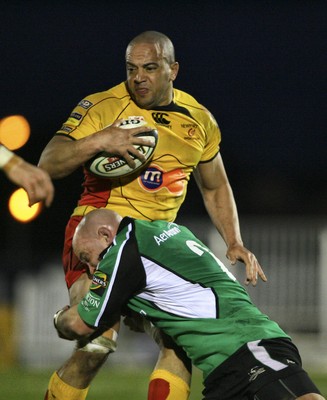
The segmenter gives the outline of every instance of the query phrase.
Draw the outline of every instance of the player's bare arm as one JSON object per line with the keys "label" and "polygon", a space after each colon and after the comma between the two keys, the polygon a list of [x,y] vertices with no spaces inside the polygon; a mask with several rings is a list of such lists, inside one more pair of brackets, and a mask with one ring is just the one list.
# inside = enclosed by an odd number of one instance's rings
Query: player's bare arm
{"label": "player's bare arm", "polygon": [[38,202],[43,201],[46,207],[50,207],[52,203],[54,196],[54,187],[50,178],[47,172],[23,160],[18,164],[16,165],[8,171],[7,175],[10,180],[19,186],[23,187],[26,191],[28,195],[29,201],[29,207]]}
{"label": "player's bare arm", "polygon": [[127,130],[118,127],[120,121],[116,121],[115,123],[91,135],[79,140],[73,140],[67,137],[59,136],[54,136],[42,152],[39,162],[39,166],[47,171],[54,180],[68,176],[97,153],[104,151],[124,157],[127,163],[133,168],[135,164],[131,155],[133,155],[142,161],[146,161],[144,155],[133,146],[136,145],[146,145],[152,147],[153,143],[148,139],[135,136],[139,133],[151,130],[153,128],[145,127],[140,127]]}
{"label": "player's bare arm", "polygon": [[67,306],[57,312],[54,317],[54,323],[60,337],[70,340],[79,339],[86,337],[91,335],[95,330],[84,323],[84,322],[80,317],[77,310],[77,304],[71,307]]}
{"label": "player's bare arm", "polygon": [[219,154],[211,161],[207,163],[201,163],[194,172],[194,176],[198,186],[202,194],[206,208],[211,219],[227,245],[226,256],[233,265],[238,261],[244,262],[246,269],[246,274],[245,285],[250,283],[254,286],[257,284],[258,276],[264,281],[268,281],[254,254],[244,247],[240,231],[237,209],[232,190],[227,177],[221,155]]}
{"label": "player's bare arm", "polygon": [[51,205],[54,195],[54,187],[50,178],[47,172],[31,164],[15,154],[4,146],[0,144],[0,167],[6,175],[10,181],[26,190],[29,200],[29,206],[41,201],[48,207]]}

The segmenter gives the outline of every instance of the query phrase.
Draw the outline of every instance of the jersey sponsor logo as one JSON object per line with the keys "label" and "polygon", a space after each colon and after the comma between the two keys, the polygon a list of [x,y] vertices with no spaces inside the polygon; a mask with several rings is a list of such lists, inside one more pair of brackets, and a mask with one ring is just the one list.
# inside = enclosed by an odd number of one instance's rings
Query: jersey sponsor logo
{"label": "jersey sponsor logo", "polygon": [[92,293],[88,292],[82,301],[82,305],[86,311],[91,311],[92,308],[99,308],[101,303],[99,299],[98,298],[93,296]]}
{"label": "jersey sponsor logo", "polygon": [[70,127],[66,125],[62,125],[62,126],[59,131],[63,131],[69,133],[75,128]]}
{"label": "jersey sponsor logo", "polygon": [[168,224],[168,228],[167,230],[163,230],[157,237],[155,234],[154,239],[155,241],[158,246],[165,242],[170,238],[175,236],[181,232],[181,231],[177,225],[172,223],[170,223]]}
{"label": "jersey sponsor logo", "polygon": [[81,108],[87,109],[89,108],[94,104],[88,100],[83,99],[83,100],[78,103],[78,106],[83,107]]}
{"label": "jersey sponsor logo", "polygon": [[135,124],[135,127],[142,126],[146,124],[146,122],[143,116],[129,116],[128,118],[123,120],[123,122],[119,125],[123,127],[131,125],[134,127]]}
{"label": "jersey sponsor logo", "polygon": [[67,123],[74,126],[75,127],[77,127],[80,123],[80,121],[70,116],[67,121]]}
{"label": "jersey sponsor logo", "polygon": [[100,287],[102,287],[106,288],[107,286],[107,275],[104,273],[100,271],[97,271],[93,276],[91,287],[92,289],[96,289]]}
{"label": "jersey sponsor logo", "polygon": [[78,120],[78,121],[82,119],[82,114],[76,112],[72,112],[70,116],[72,118],[74,118]]}
{"label": "jersey sponsor logo", "polygon": [[169,114],[160,112],[153,112],[152,115],[153,118],[156,123],[160,125],[170,125],[170,122],[172,121],[167,120],[166,117],[169,117]]}
{"label": "jersey sponsor logo", "polygon": [[184,139],[187,140],[195,139],[198,136],[194,136],[196,135],[197,128],[198,130],[198,125],[196,124],[181,124],[181,127],[185,129],[187,129],[187,136],[184,136]]}
{"label": "jersey sponsor logo", "polygon": [[250,372],[248,373],[249,377],[249,382],[251,382],[255,380],[258,376],[266,371],[264,367],[254,366],[256,367],[251,368]]}
{"label": "jersey sponsor logo", "polygon": [[124,160],[119,158],[120,157],[113,156],[107,158],[107,163],[103,164],[103,166],[106,172],[112,171],[125,165],[126,163]]}
{"label": "jersey sponsor logo", "polygon": [[186,180],[186,175],[182,169],[178,169],[168,172],[164,171],[155,164],[151,164],[145,171],[144,170],[138,179],[140,184],[143,189],[150,192],[154,192],[159,191],[165,188],[171,193],[177,195],[181,195],[184,191]]}
{"label": "jersey sponsor logo", "polygon": [[189,124],[183,124],[185,123],[181,124],[182,129],[183,128],[187,128],[191,129],[189,128],[197,129],[198,127],[198,125],[193,123]]}
{"label": "jersey sponsor logo", "polygon": [[194,128],[189,128],[187,132],[187,135],[189,136],[184,137],[184,139],[189,140],[193,138],[196,132],[196,129]]}
{"label": "jersey sponsor logo", "polygon": [[95,294],[101,297],[104,293],[108,285],[108,276],[104,273],[100,271],[96,271],[94,275],[93,274],[92,282],[90,286],[90,291],[91,291]]}

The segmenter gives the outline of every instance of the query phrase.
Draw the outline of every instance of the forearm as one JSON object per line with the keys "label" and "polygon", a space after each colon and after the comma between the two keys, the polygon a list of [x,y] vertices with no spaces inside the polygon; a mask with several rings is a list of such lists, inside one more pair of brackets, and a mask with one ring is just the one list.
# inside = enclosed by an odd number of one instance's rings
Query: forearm
{"label": "forearm", "polygon": [[4,146],[0,144],[0,169],[2,169],[8,176],[8,174],[12,168],[18,164],[22,163],[23,161],[21,158],[16,155],[11,151]]}
{"label": "forearm", "polygon": [[60,337],[70,340],[78,339],[89,336],[95,330],[86,325],[80,317],[77,310],[77,304],[71,307],[67,306],[57,312],[54,317],[54,324],[58,332]]}
{"label": "forearm", "polygon": [[45,148],[42,153],[38,165],[47,171],[53,179],[58,179],[69,175],[91,158],[93,156],[101,150],[95,139],[93,134],[83,139],[74,141],[70,139],[58,137],[54,137]]}
{"label": "forearm", "polygon": [[226,256],[233,265],[238,261],[244,262],[246,269],[246,284],[252,283],[253,286],[257,284],[258,274],[263,281],[267,280],[254,254],[244,247],[240,231],[238,214],[234,196],[227,177],[220,153],[216,158],[208,163],[200,164],[194,172],[194,176],[203,197],[204,202],[210,217],[225,242],[227,246]]}
{"label": "forearm", "polygon": [[213,223],[228,247],[232,246],[235,244],[243,244],[241,236],[237,208],[231,187],[228,182],[227,182],[217,188],[212,190],[202,189],[202,193],[205,206]]}

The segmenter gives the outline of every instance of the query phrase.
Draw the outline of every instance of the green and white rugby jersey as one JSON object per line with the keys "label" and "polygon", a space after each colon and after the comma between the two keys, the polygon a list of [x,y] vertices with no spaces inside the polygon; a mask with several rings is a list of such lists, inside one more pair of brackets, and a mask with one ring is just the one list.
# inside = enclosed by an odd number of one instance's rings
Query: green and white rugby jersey
{"label": "green and white rugby jersey", "polygon": [[204,372],[204,378],[244,344],[251,341],[271,338],[288,337],[278,324],[272,321],[253,304],[244,288],[217,257],[185,227],[164,221],[144,221],[124,218],[121,223],[116,237],[112,245],[106,250],[95,274],[89,292],[78,306],[79,315],[88,324],[95,327],[111,325],[116,315],[122,313],[126,306],[144,316],[173,339],[179,346],[183,347],[194,364]]}

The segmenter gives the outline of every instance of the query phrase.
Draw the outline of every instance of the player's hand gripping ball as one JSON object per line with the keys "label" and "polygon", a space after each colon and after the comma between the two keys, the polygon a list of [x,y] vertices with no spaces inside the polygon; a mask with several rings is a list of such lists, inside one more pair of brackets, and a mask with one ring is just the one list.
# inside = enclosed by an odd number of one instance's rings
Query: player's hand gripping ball
{"label": "player's hand gripping ball", "polygon": [[[93,174],[99,177],[106,178],[120,178],[136,172],[144,168],[151,159],[158,141],[158,133],[156,129],[139,133],[135,136],[150,138],[155,147],[151,147],[143,145],[135,145],[134,147],[142,153],[145,157],[146,161],[142,163],[140,160],[133,156],[135,167],[131,168],[123,157],[105,152],[98,153],[85,164],[85,168]],[[123,123],[119,126],[124,129],[130,129],[148,125],[142,116],[132,116],[122,122]]]}

